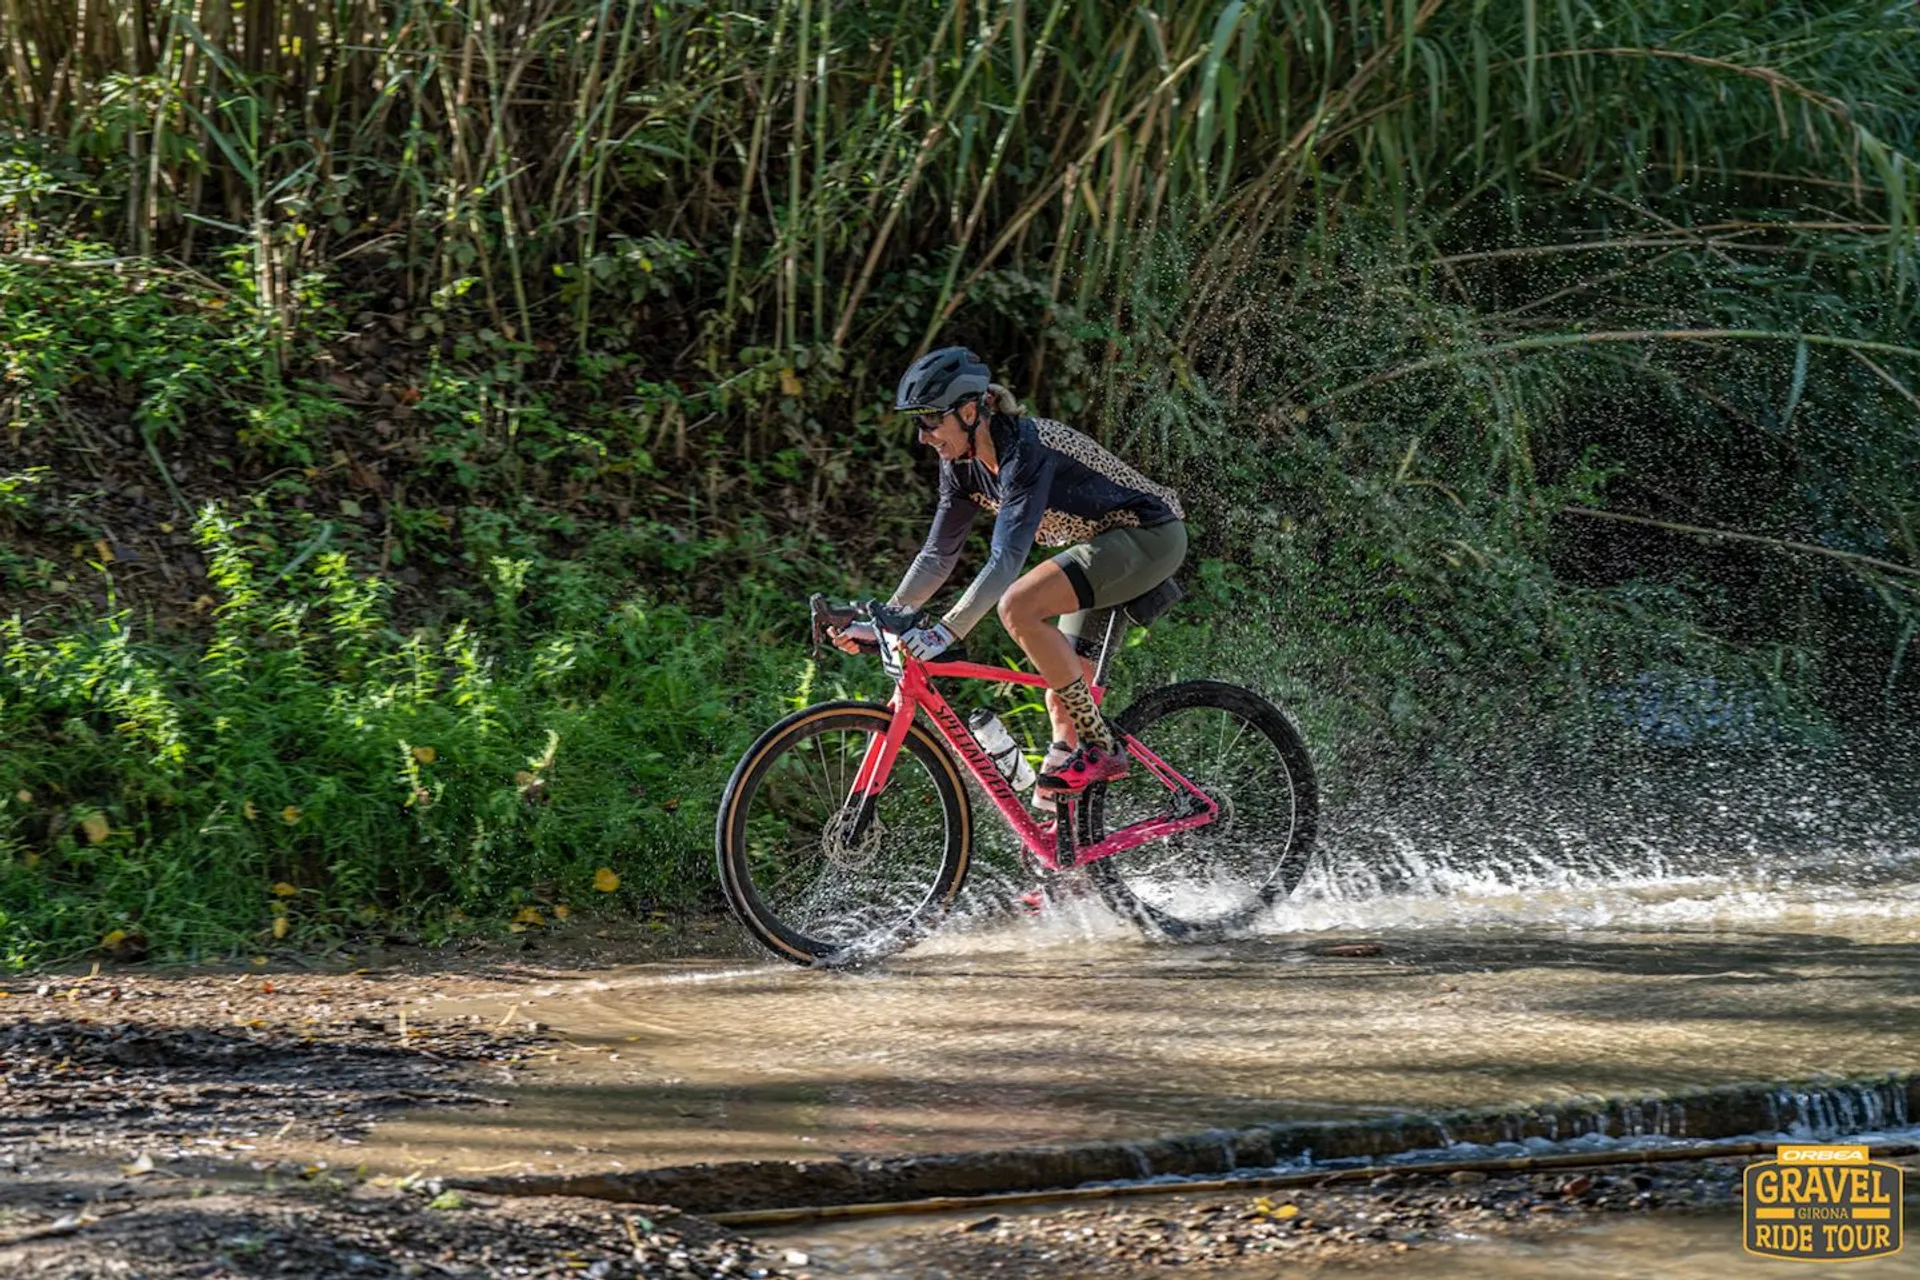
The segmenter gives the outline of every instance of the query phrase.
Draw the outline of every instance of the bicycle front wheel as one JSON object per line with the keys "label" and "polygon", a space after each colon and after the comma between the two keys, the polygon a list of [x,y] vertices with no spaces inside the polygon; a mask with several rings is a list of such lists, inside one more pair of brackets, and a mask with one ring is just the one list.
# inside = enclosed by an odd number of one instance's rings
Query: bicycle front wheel
{"label": "bicycle front wheel", "polygon": [[[1291,893],[1299,885],[1313,850],[1318,818],[1318,788],[1304,742],[1290,720],[1270,702],[1246,689],[1213,681],[1195,681],[1151,690],[1116,717],[1116,724],[1214,800],[1221,810],[1214,822],[1090,864],[1089,872],[1111,906],[1150,931],[1176,940],[1204,940],[1241,930],[1272,902]],[[1091,789],[1081,816],[1083,845],[1148,818],[1181,815],[1183,801],[1136,761],[1127,778]]]}
{"label": "bicycle front wheel", "polygon": [[725,790],[716,823],[716,850],[722,886],[732,910],[758,941],[786,960],[805,965],[844,965],[895,951],[918,939],[951,903],[964,881],[970,850],[970,812],[960,775],[949,753],[918,722],[911,726],[883,791],[864,808],[850,789],[871,744],[886,734],[892,711],[872,703],[838,702],[807,708],[790,715],[760,737],[738,763]]}

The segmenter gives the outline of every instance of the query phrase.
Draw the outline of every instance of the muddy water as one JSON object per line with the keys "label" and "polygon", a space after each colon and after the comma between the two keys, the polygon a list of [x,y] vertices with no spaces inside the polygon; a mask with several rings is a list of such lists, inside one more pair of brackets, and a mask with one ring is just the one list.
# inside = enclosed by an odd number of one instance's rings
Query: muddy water
{"label": "muddy water", "polygon": [[1551,1100],[1818,1072],[1863,1073],[1920,1066],[1920,900],[1910,886],[1818,889],[1669,880],[1632,887],[1504,889],[1286,907],[1259,936],[1217,947],[1150,946],[1090,906],[1040,920],[953,931],[870,972],[830,975],[745,959],[653,964],[418,1003],[417,1016],[544,1022],[563,1039],[562,1050],[523,1080],[508,1111],[413,1113],[381,1125],[357,1155],[374,1168],[513,1171],[631,1168],[702,1160],[939,1150],[1153,1134],[1243,1123]]}

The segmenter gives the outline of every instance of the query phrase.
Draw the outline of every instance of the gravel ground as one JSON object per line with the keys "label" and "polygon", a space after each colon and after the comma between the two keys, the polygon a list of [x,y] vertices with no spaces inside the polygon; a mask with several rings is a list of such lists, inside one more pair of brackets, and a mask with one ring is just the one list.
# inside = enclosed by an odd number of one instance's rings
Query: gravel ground
{"label": "gravel ground", "polygon": [[480,1277],[765,1277],[791,1274],[761,1258],[763,1248],[668,1208],[624,1205],[616,1213],[597,1201],[532,1199],[502,1202],[437,1193],[427,1185],[346,1184],[323,1176],[296,1187],[223,1188],[203,1183],[155,1191],[105,1188],[55,1217],[18,1204],[0,1210],[0,1222],[15,1218],[14,1229],[0,1233],[0,1275],[85,1280],[160,1280],[287,1276],[308,1278]]}
{"label": "gravel ground", "polygon": [[499,1105],[471,1089],[476,1082],[506,1084],[541,1039],[527,1029],[441,1023],[407,1027],[392,980],[355,975],[238,976],[168,978],[108,977],[48,979],[7,989],[0,1012],[0,1168],[23,1170],[50,1157],[105,1152],[133,1159],[137,1148],[156,1160],[251,1150],[265,1134],[352,1141],[386,1108],[421,1105]]}
{"label": "gravel ground", "polygon": [[[354,1170],[353,1148],[382,1114],[400,1106],[507,1106],[515,1076],[546,1044],[538,1023],[405,1022],[405,1005],[430,986],[511,984],[541,975],[469,963],[461,973],[426,974],[395,969],[335,973],[113,974],[46,976],[0,983],[0,1276],[63,1280],[257,1277],[591,1277],[786,1276],[777,1254],[674,1210],[574,1200],[500,1200],[445,1192],[435,1180],[366,1178]],[[336,1158],[292,1160],[273,1154],[290,1147],[339,1153]]]}
{"label": "gravel ground", "polygon": [[1098,1276],[1112,1280],[1162,1276],[1173,1270],[1227,1277],[1272,1277],[1304,1269],[1350,1269],[1386,1275],[1407,1255],[1445,1253],[1466,1243],[1507,1236],[1533,1238],[1617,1215],[1724,1208],[1739,1202],[1741,1160],[1627,1166],[1531,1175],[1389,1175],[1371,1183],[1255,1193],[1193,1193],[1014,1211],[969,1219],[946,1216],[791,1229],[761,1237],[766,1244],[805,1254],[817,1277],[918,1277],[922,1280],[984,1280],[989,1277]]}

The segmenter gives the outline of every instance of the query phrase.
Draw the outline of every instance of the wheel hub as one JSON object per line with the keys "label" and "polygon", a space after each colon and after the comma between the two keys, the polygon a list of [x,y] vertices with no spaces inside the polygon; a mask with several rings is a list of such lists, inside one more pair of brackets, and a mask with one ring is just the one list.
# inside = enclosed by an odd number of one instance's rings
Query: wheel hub
{"label": "wheel hub", "polygon": [[[1200,799],[1191,792],[1184,790],[1174,797],[1171,806],[1171,816],[1176,820],[1199,816],[1205,811]],[[1232,824],[1233,813],[1232,797],[1215,789],[1202,786],[1198,789],[1218,807],[1218,815],[1210,825],[1224,827]]]}
{"label": "wheel hub", "polygon": [[827,860],[844,871],[857,872],[866,868],[878,855],[881,842],[885,835],[885,827],[877,817],[870,818],[863,832],[855,839],[853,832],[858,810],[846,806],[836,813],[825,826],[821,839],[822,851]]}

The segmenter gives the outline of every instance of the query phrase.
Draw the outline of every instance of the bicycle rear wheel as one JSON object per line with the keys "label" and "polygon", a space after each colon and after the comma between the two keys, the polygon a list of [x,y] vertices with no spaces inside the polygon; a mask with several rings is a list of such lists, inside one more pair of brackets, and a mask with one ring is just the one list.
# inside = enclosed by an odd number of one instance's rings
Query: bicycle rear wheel
{"label": "bicycle rear wheel", "polygon": [[[1223,936],[1243,928],[1272,902],[1291,893],[1300,883],[1315,844],[1318,810],[1317,784],[1304,743],[1291,721],[1272,703],[1245,689],[1211,680],[1165,686],[1145,694],[1116,717],[1116,723],[1217,802],[1221,811],[1214,823],[1089,864],[1089,874],[1113,909],[1155,934],[1188,942]],[[1080,838],[1084,847],[1108,833],[1154,817],[1180,813],[1181,800],[1137,762],[1125,779],[1092,788],[1082,805]]]}
{"label": "bicycle rear wheel", "polygon": [[863,820],[849,801],[851,785],[871,742],[887,732],[892,712],[871,703],[837,702],[802,709],[773,726],[742,756],[727,785],[716,820],[716,851],[722,887],[732,910],[758,941],[786,960],[805,965],[844,965],[895,951],[917,940],[955,898],[965,877],[970,849],[970,810],[958,770],[944,747],[917,722],[910,729],[886,785]]}

